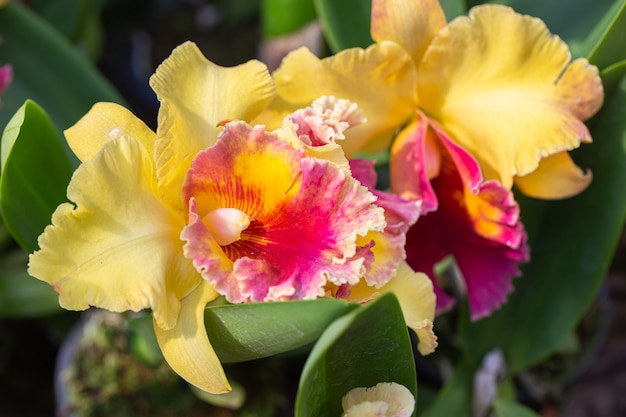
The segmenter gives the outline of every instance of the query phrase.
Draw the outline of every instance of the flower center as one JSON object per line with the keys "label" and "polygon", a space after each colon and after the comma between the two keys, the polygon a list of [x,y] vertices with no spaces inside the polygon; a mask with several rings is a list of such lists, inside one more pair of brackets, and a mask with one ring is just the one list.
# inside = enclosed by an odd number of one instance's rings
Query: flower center
{"label": "flower center", "polygon": [[250,218],[246,213],[234,208],[220,208],[212,211],[205,215],[203,219],[205,224],[214,238],[220,246],[227,246],[241,239],[241,232],[245,230],[250,224]]}

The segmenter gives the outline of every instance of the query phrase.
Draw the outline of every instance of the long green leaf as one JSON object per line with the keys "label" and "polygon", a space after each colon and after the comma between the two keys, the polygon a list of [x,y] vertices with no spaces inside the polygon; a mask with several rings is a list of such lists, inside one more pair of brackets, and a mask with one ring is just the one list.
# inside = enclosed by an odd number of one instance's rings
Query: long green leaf
{"label": "long green leaf", "polygon": [[240,362],[269,356],[293,350],[311,343],[317,339],[331,322],[355,308],[356,305],[333,299],[312,300],[215,306],[206,308],[205,313],[205,325],[212,344],[222,362]]}
{"label": "long green leaf", "polygon": [[66,200],[66,188],[77,162],[65,145],[64,141],[47,115],[38,105],[28,100],[17,112],[8,124],[2,137],[1,154],[0,207],[6,226],[19,244],[30,253],[37,248],[37,238],[50,222],[52,213],[58,205]]}
{"label": "long green leaf", "polygon": [[[236,305],[209,305],[205,311],[205,325],[212,345],[221,361],[225,363],[242,362],[288,352],[307,345],[319,338],[329,324],[339,317],[358,307],[356,304],[351,304],[335,299],[318,299],[281,302],[240,304]],[[141,347],[149,352],[152,359],[158,356],[158,347],[154,336],[150,317],[147,316],[131,320],[131,328],[143,338],[142,343],[151,343],[152,347]]]}
{"label": "long green leaf", "polygon": [[315,0],[314,2],[327,42],[334,53],[346,48],[355,47],[366,47],[373,43],[370,35],[371,5],[371,0],[354,0],[348,1],[326,0]]}
{"label": "long green leaf", "polygon": [[27,257],[23,251],[5,254],[0,261],[0,317],[37,317],[62,311],[58,301],[58,295],[48,284],[31,277],[26,273],[26,267]]}
{"label": "long green leaf", "polygon": [[[516,280],[516,288],[507,305],[491,317],[472,324],[466,319],[461,321],[460,334],[467,353],[476,365],[486,352],[496,346],[503,347],[511,371],[515,372],[530,366],[551,354],[574,328],[592,301],[608,269],[626,217],[626,78],[622,78],[618,88],[608,97],[604,109],[589,123],[595,142],[582,148],[575,155],[579,164],[592,170],[595,178],[588,190],[576,197],[564,201],[536,203],[543,205],[543,217],[529,230],[532,261],[523,267],[523,277]],[[614,71],[624,71],[623,67],[617,66]]]}
{"label": "long green leaf", "polygon": [[338,416],[342,414],[342,397],[350,390],[357,387],[371,387],[381,382],[394,382],[404,385],[415,395],[417,391],[415,366],[411,343],[401,309],[395,296],[387,294],[363,308],[358,309],[334,322],[322,335],[309,356],[303,370],[296,400],[296,417],[313,417]]}
{"label": "long green leaf", "polygon": [[46,22],[17,1],[12,1],[5,7],[0,9],[0,35],[2,39],[0,46],[0,64],[10,63],[13,67],[14,78],[2,98],[2,107],[0,111],[0,128],[4,127],[8,120],[27,99],[31,99],[46,109],[58,130],[62,131],[77,121],[97,101],[110,101],[123,103],[123,99],[101,74],[69,44],[67,40]]}

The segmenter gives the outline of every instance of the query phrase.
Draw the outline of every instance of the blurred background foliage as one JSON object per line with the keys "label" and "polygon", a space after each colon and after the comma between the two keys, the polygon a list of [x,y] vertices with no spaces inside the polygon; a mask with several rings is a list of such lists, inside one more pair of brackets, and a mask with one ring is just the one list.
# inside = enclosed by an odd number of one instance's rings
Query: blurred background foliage
{"label": "blurred background foliage", "polygon": [[[2,145],[2,176],[0,180],[0,205],[4,218],[0,232],[0,416],[38,416],[54,414],[53,371],[59,348],[83,315],[60,310],[54,290],[26,274],[27,253],[36,247],[35,239],[49,220],[49,214],[65,197],[65,186],[77,162],[61,140],[61,132],[80,118],[96,101],[113,101],[126,105],[151,127],[155,126],[158,103],[146,80],[178,44],[193,39],[209,60],[229,67],[259,57],[274,69],[277,57],[298,44],[311,45],[320,56],[348,47],[370,45],[369,18],[371,0],[292,0],[35,0],[11,2],[0,11],[0,64],[12,64],[14,78],[1,100],[0,128],[7,126]],[[498,416],[544,415],[567,408],[576,385],[605,346],[618,319],[609,288],[620,289],[626,275],[624,247],[620,246],[626,209],[626,14],[624,0],[502,0],[517,10],[540,18],[570,45],[574,57],[585,56],[600,68],[606,92],[605,108],[588,123],[595,141],[573,153],[578,164],[594,171],[592,187],[578,197],[558,202],[537,201],[518,195],[532,250],[532,261],[526,266],[507,305],[488,318],[472,324],[463,305],[437,319],[438,351],[426,359],[416,356],[419,387],[418,414],[433,416],[470,416],[473,380],[486,354],[497,348],[504,352],[510,373],[500,383],[499,398],[494,410]],[[288,371],[274,360],[232,366],[234,376],[256,367],[284,380],[268,396],[273,407],[241,409],[239,415],[291,415],[282,395],[297,380],[304,361],[292,356]],[[155,366],[162,361],[140,319],[124,331],[132,335],[118,349]],[[305,376],[321,362],[343,358],[330,345],[315,348],[320,353],[305,366]],[[441,0],[448,19],[461,14],[480,1]],[[385,308],[385,301],[376,307],[353,315],[354,323]],[[303,417],[313,406],[310,401],[298,399],[298,409]],[[33,196],[26,191],[39,186],[46,180],[45,194]],[[348,336],[353,328],[347,325],[333,338]],[[203,403],[215,403],[215,399],[204,398]],[[50,141],[38,142],[43,135]]]}

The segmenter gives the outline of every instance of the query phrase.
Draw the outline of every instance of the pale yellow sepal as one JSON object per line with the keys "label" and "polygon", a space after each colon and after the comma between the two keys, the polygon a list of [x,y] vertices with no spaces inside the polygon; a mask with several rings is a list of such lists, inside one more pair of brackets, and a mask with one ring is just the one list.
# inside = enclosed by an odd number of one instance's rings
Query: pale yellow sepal
{"label": "pale yellow sepal", "polygon": [[94,157],[106,142],[124,136],[136,139],[144,146],[150,156],[154,156],[154,144],[156,137],[155,133],[126,108],[114,103],[101,102],[95,104],[77,123],[64,132],[69,146],[78,158],[83,162]]}
{"label": "pale yellow sepal", "polygon": [[180,205],[180,191],[185,175],[196,153],[216,143],[219,123],[230,120],[238,120],[249,121],[265,108],[275,95],[274,85],[267,69],[263,63],[253,60],[235,67],[228,68],[219,66],[206,59],[194,43],[188,41],[174,49],[172,53],[158,68],[149,81],[161,104],[158,117],[156,152],[157,170],[160,188],[166,199],[173,205]]}
{"label": "pale yellow sepal", "polygon": [[561,199],[570,197],[578,194],[587,188],[592,179],[592,174],[590,170],[584,171],[575,164],[568,153],[564,151],[552,155],[542,159],[539,164],[538,168],[530,174],[522,177],[515,177],[515,185],[525,194],[533,198],[546,199]]}
{"label": "pale yellow sepal", "polygon": [[372,39],[379,43],[385,41],[392,41],[402,46],[412,57],[415,63],[421,62],[424,53],[433,38],[446,24],[446,18],[438,0],[421,0],[417,1],[397,0],[373,0],[372,4],[371,25],[371,33]]}
{"label": "pale yellow sepal", "polygon": [[182,300],[180,316],[176,326],[169,330],[164,330],[155,321],[154,328],[158,343],[166,360],[174,371],[191,384],[207,392],[214,394],[226,393],[231,389],[219,359],[209,341],[204,323],[204,311],[207,303],[220,296],[207,281],[202,281],[198,287]]}
{"label": "pale yellow sepal", "polygon": [[333,56],[321,60],[305,48],[301,48],[287,55],[278,70],[273,74],[278,94],[278,98],[253,122],[265,124],[269,129],[275,129],[280,127],[284,118],[295,110],[307,107],[316,99],[322,96],[332,96],[349,100],[357,105],[362,111],[368,122],[354,127],[345,132],[346,138],[340,142],[347,157],[352,157],[357,151],[372,152],[384,150],[389,146],[393,132],[411,116],[416,106],[416,74],[412,59],[403,48],[392,42],[384,42],[370,46],[366,49],[354,48],[344,50]]}
{"label": "pale yellow sepal", "polygon": [[[590,140],[589,133],[579,117],[583,114],[588,117],[597,109],[602,100],[601,83],[595,68],[576,62],[566,69],[570,56],[567,46],[561,39],[550,33],[542,20],[515,13],[512,9],[498,5],[483,5],[472,8],[468,16],[455,19],[434,38],[418,70],[420,108],[430,117],[438,121],[456,142],[472,154],[480,164],[486,179],[498,179],[507,189],[513,185],[513,176],[524,176],[536,169],[541,158],[562,151],[577,148],[581,142]],[[568,91],[576,85],[576,91]],[[578,98],[572,101],[572,93]]]}
{"label": "pale yellow sepal", "polygon": [[418,349],[421,354],[425,355],[433,352],[437,345],[437,338],[433,331],[433,322],[435,315],[436,298],[431,280],[425,274],[413,271],[406,262],[400,262],[396,276],[380,289],[360,283],[353,287],[348,301],[365,302],[373,299],[385,293],[391,292],[398,298],[407,326],[415,331],[419,339]]}
{"label": "pale yellow sepal", "polygon": [[58,292],[61,306],[70,310],[85,310],[91,305],[116,312],[135,311],[151,308],[155,318],[163,328],[175,326],[180,307],[179,300],[188,294],[201,279],[191,262],[183,256],[182,245],[179,235],[184,226],[183,220],[173,217],[158,195],[152,159],[140,142],[128,137],[120,137],[105,143],[101,151],[78,167],[69,184],[67,194],[72,203],[61,204],[52,215],[52,222],[38,239],[40,249],[30,256],[28,272],[33,276],[50,284]]}

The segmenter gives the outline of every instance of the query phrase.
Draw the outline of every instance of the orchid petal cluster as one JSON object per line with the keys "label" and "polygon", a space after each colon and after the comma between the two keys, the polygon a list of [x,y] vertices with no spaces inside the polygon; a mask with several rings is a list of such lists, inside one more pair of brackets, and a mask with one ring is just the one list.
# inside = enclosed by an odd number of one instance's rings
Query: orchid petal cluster
{"label": "orchid petal cluster", "polygon": [[415,407],[415,399],[411,392],[403,385],[393,382],[382,382],[372,387],[366,388],[355,388],[349,391],[342,399],[342,404],[344,412],[343,417],[408,417],[412,415]]}
{"label": "orchid petal cluster", "polygon": [[387,291],[398,292],[406,322],[420,334],[419,350],[429,354],[437,344],[432,329],[436,298],[429,278],[411,270],[404,261],[404,235],[419,215],[419,203],[377,193],[370,181],[354,176],[339,144],[346,130],[366,121],[353,102],[323,96],[292,112],[274,132],[250,122],[275,98],[275,86],[265,66],[256,60],[228,69],[208,62],[192,42],[177,47],[149,81],[161,102],[156,133],[123,107],[112,103],[99,103],[65,133],[69,145],[81,162],[67,189],[68,202],[60,205],[38,241],[40,249],[30,256],[29,273],[53,286],[64,309],[81,310],[94,306],[117,312],[151,309],[156,337],[166,360],[179,375],[207,392],[222,393],[231,389],[204,327],[205,305],[221,295],[230,303],[281,301],[333,297],[364,303]]}
{"label": "orchid petal cluster", "polygon": [[591,174],[577,167],[567,152],[592,139],[583,122],[601,108],[603,91],[597,68],[582,58],[572,61],[567,45],[549,32],[543,21],[516,13],[511,8],[498,5],[475,6],[468,14],[447,23],[438,0],[403,1],[399,0],[373,0],[371,30],[375,44],[366,49],[351,48],[321,60],[303,47],[289,54],[274,75],[278,96],[255,120],[276,127],[284,115],[320,96],[329,95],[351,100],[359,106],[368,122],[346,132],[342,145],[347,158],[391,148],[390,173],[392,192],[404,198],[421,202],[420,218],[407,235],[407,261],[416,270],[427,273],[436,287],[438,312],[449,308],[455,301],[437,284],[434,267],[447,256],[454,256],[467,288],[471,317],[475,320],[487,315],[502,304],[513,287],[511,279],[519,274],[519,265],[530,258],[526,235],[511,189],[514,185],[528,196],[545,199],[560,199],[581,193],[591,181]]}

